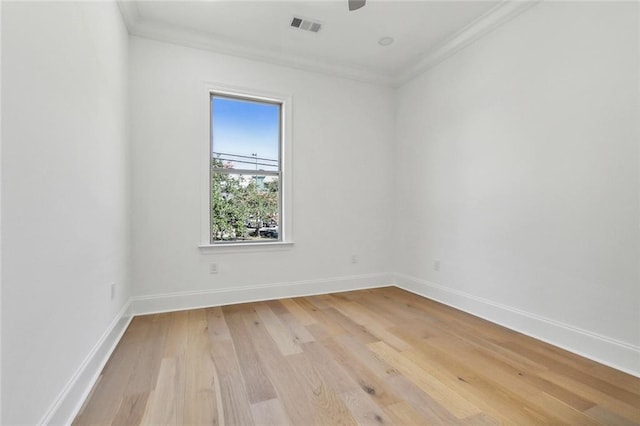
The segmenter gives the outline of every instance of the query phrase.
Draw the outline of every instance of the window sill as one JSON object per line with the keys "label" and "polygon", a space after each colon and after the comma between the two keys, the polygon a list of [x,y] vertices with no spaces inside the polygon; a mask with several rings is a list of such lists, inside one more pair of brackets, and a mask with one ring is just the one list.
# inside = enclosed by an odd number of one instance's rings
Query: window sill
{"label": "window sill", "polygon": [[294,244],[293,242],[264,242],[260,243],[230,243],[208,244],[204,244],[197,246],[202,254],[215,254],[238,253],[249,253],[260,252],[283,251],[292,249]]}

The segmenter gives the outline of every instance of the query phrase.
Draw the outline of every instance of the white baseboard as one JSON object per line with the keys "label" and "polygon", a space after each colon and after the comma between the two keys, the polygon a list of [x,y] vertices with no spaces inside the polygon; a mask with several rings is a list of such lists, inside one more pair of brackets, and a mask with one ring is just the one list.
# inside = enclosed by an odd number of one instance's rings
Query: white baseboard
{"label": "white baseboard", "polygon": [[625,372],[640,378],[640,347],[550,319],[482,298],[416,278],[401,274],[395,274],[395,281],[396,286],[421,296],[434,300],[508,328]]}
{"label": "white baseboard", "polygon": [[402,274],[369,274],[322,279],[228,288],[133,297],[123,308],[45,414],[39,424],[70,424],[80,409],[110,356],[134,315],[139,315],[293,297],[307,296],[372,288],[394,285],[423,297],[429,298],[554,345],[625,372],[640,377],[640,351],[639,347],[485,299]]}
{"label": "white baseboard", "polygon": [[43,425],[67,425],[71,423],[77,414],[99,376],[102,370],[128,326],[132,318],[130,311],[130,302],[128,300],[107,329],[52,404],[38,424]]}
{"label": "white baseboard", "polygon": [[393,274],[367,274],[361,275],[335,277],[324,279],[310,280],[259,285],[242,286],[218,289],[172,293],[132,297],[132,315],[139,315],[225,305],[277,299],[282,298],[297,297],[389,286],[394,284]]}
{"label": "white baseboard", "polygon": [[237,287],[212,290],[185,292],[133,297],[126,303],[47,411],[39,423],[43,425],[67,425],[71,423],[81,408],[105,365],[129,324],[134,315],[139,315],[240,303],[329,293],[388,286],[393,285],[393,274],[368,274],[363,275],[339,277],[324,279],[262,285]]}

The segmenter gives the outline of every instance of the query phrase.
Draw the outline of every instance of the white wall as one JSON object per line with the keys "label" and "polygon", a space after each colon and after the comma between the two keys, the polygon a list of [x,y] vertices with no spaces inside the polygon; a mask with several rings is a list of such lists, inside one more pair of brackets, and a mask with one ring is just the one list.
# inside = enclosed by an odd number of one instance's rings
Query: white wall
{"label": "white wall", "polygon": [[[395,97],[391,90],[338,78],[132,37],[128,41],[116,5],[101,3],[3,3],[2,20],[2,355],[2,424],[34,423],[42,419],[130,296],[246,288],[246,297],[266,295],[257,287],[287,282],[322,293],[332,283],[373,285],[387,282],[385,272],[399,271],[399,282],[427,283],[455,298],[471,297],[631,346],[640,346],[640,254],[638,148],[638,5],[543,3],[399,89]],[[285,249],[213,254],[199,251],[202,143],[206,143],[206,113],[200,110],[205,81],[293,95],[294,111],[294,247]],[[126,117],[131,119],[131,175]],[[110,282],[118,283],[116,298],[109,301]],[[209,263],[218,263],[220,273],[209,275]],[[442,261],[439,273],[431,268],[435,259]],[[129,223],[132,247],[129,261]]]}
{"label": "white wall", "polygon": [[[133,283],[136,296],[188,291],[202,291],[313,280],[327,280],[388,272],[390,267],[387,256],[387,232],[391,206],[390,158],[393,133],[392,90],[347,80],[138,38],[130,37],[130,62],[133,213]],[[201,169],[203,145],[208,143],[208,113],[203,107],[204,81],[293,95],[293,209],[294,245],[291,249],[205,254],[200,253],[200,195],[202,180]],[[215,275],[209,275],[209,263],[217,263],[220,271]],[[351,254],[359,256],[357,265],[350,262]],[[322,292],[327,288],[319,285],[313,291]],[[375,285],[376,277],[364,282]],[[257,292],[247,297],[260,297]]]}
{"label": "white wall", "polygon": [[[577,2],[545,2],[535,7],[399,89],[397,96],[397,223],[404,225],[397,233],[395,264],[403,282],[420,282],[460,307],[471,301],[488,304],[581,333],[630,350],[631,356],[623,366],[640,374],[640,276],[638,82],[638,7],[637,3]],[[589,348],[572,348],[613,364],[618,361],[605,352],[588,354]],[[439,273],[432,268],[435,260],[442,261]],[[575,342],[557,342],[570,348]],[[506,325],[521,328],[513,322]]]}
{"label": "white wall", "polygon": [[[5,3],[2,15],[2,257],[2,408],[2,424],[34,424],[43,418],[131,295],[127,276],[128,218],[129,208],[126,80],[127,64],[127,36],[116,3]],[[117,284],[116,298],[110,301],[109,285],[112,281]]]}

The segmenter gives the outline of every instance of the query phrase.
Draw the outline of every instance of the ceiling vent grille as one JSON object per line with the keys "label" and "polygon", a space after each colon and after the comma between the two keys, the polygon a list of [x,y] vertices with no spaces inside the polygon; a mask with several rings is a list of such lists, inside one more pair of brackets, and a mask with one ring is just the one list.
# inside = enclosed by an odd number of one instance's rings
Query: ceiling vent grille
{"label": "ceiling vent grille", "polygon": [[313,21],[308,19],[297,17],[293,17],[290,24],[292,27],[307,31],[316,32],[316,33],[321,29],[322,25],[321,23]]}

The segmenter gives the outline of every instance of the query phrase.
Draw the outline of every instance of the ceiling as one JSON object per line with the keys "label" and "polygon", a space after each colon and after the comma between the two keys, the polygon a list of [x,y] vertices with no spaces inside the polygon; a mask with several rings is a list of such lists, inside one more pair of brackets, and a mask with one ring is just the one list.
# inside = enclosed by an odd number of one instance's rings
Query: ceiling
{"label": "ceiling", "polygon": [[[132,34],[278,63],[365,80],[390,84],[408,78],[448,51],[461,47],[522,9],[523,2],[508,2],[501,0],[459,1],[455,0],[431,1],[368,0],[366,6],[350,13],[346,0],[298,1],[241,0],[215,1],[155,1],[126,1],[120,4],[127,26]],[[293,16],[309,19],[322,23],[322,29],[316,33],[301,30],[290,26]],[[383,37],[393,37],[392,45],[382,46],[377,42]]]}

